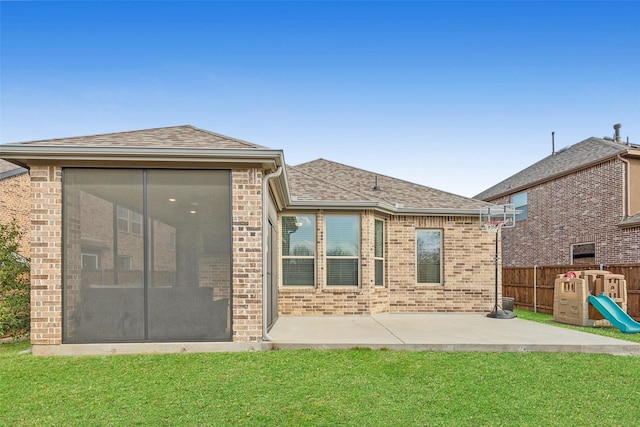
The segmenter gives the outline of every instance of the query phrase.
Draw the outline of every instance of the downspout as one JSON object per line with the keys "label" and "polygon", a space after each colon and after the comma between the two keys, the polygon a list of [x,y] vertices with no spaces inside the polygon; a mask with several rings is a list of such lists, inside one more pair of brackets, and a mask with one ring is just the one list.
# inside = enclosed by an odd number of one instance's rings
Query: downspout
{"label": "downspout", "polygon": [[624,206],[623,207],[623,212],[624,218],[630,217],[630,165],[629,161],[625,159],[619,154],[617,157],[619,160],[625,164],[624,182],[624,186],[623,193],[624,191],[623,202]]}
{"label": "downspout", "polygon": [[267,256],[269,248],[268,234],[269,230],[268,225],[268,206],[269,200],[268,181],[272,178],[278,177],[283,172],[283,167],[279,166],[276,171],[263,177],[262,184],[262,311],[263,341],[272,341],[272,338],[268,335],[267,328],[268,327],[267,322],[268,303],[267,299],[268,289],[267,262],[268,261]]}

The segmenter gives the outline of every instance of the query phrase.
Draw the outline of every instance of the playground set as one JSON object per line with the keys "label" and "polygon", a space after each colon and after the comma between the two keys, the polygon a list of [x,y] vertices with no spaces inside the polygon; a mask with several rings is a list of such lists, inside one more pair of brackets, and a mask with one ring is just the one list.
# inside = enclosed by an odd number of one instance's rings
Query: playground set
{"label": "playground set", "polygon": [[555,321],[562,323],[580,326],[614,326],[624,333],[640,333],[640,324],[627,314],[627,289],[624,275],[619,275],[600,270],[586,270],[584,271],[571,271],[565,274],[558,275],[555,280],[554,306],[553,313]]}

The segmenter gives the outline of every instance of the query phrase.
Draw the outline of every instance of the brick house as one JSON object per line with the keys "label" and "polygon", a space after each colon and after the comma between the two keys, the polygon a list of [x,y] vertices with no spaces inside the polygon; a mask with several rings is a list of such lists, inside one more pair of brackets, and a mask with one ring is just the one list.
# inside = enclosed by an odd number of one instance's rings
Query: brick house
{"label": "brick house", "polygon": [[268,330],[280,315],[362,315],[387,312],[488,312],[494,307],[494,235],[480,231],[478,213],[489,204],[322,159],[295,166],[285,165],[283,151],[274,150],[190,126],[179,126],[120,133],[0,145],[0,156],[31,171],[32,344],[35,354],[78,354],[97,344],[102,351],[179,351],[168,344],[178,341],[181,348],[212,350],[225,343],[253,348],[268,340]]}
{"label": "brick house", "polygon": [[615,125],[615,138],[600,138],[592,137],[556,152],[479,194],[474,198],[498,204],[513,203],[521,212],[517,217],[515,228],[503,231],[503,266],[636,263],[640,261],[640,146],[621,142],[619,135],[620,125]]}
{"label": "brick house", "polygon": [[21,167],[9,162],[0,159],[0,223],[4,224],[8,224],[15,219],[16,223],[24,234],[20,246],[20,254],[26,257],[29,257],[29,239],[30,222],[28,213],[30,208],[30,194],[28,169]]}

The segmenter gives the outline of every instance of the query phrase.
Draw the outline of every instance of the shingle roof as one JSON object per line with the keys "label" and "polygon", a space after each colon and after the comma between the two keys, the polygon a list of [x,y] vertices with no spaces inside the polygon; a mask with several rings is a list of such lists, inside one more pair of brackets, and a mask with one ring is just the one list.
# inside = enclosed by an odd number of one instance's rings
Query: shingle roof
{"label": "shingle roof", "polygon": [[265,147],[205,130],[189,125],[166,127],[134,131],[55,139],[24,142],[20,145],[41,146],[88,146],[97,147],[101,146],[110,147],[124,146],[129,147],[172,148],[185,148],[254,149],[264,149]]}
{"label": "shingle roof", "polygon": [[631,227],[640,227],[640,212],[638,212],[638,213],[625,219],[618,224],[619,227],[624,227],[622,228]]}
{"label": "shingle roof", "polygon": [[[313,161],[295,166],[288,166],[288,177],[291,194],[298,200],[313,201],[381,202],[394,206],[398,204],[405,208],[428,209],[479,209],[488,205],[486,203],[417,184],[322,159],[318,159]],[[377,180],[378,190],[373,190]]]}
{"label": "shingle roof", "polygon": [[598,163],[628,151],[630,146],[596,137],[591,137],[547,157],[475,196],[474,199],[489,200],[527,188],[536,183],[544,181],[554,177],[563,175],[575,170],[581,169],[591,164]]}
{"label": "shingle roof", "polygon": [[4,179],[12,176],[27,172],[27,169],[21,167],[12,163],[8,162],[4,160],[0,159],[0,179]]}

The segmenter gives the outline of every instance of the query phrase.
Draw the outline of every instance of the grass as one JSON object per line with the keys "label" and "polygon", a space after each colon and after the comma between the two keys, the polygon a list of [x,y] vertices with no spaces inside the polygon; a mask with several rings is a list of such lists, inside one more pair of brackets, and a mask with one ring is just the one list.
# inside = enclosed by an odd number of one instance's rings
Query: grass
{"label": "grass", "polygon": [[536,313],[529,311],[516,309],[514,311],[519,318],[546,324],[580,331],[628,341],[640,343],[640,333],[632,334],[627,334],[620,332],[617,328],[611,327],[585,327],[569,325],[555,322],[551,314],[540,313]]}
{"label": "grass", "polygon": [[29,342],[0,345],[0,424],[17,426],[68,425],[198,425],[295,426],[302,425],[341,426],[532,426],[587,425],[616,426],[637,424],[637,405],[640,400],[640,358],[587,354],[506,353],[447,353],[357,350],[320,350],[87,357],[35,357],[19,352],[29,347]]}

